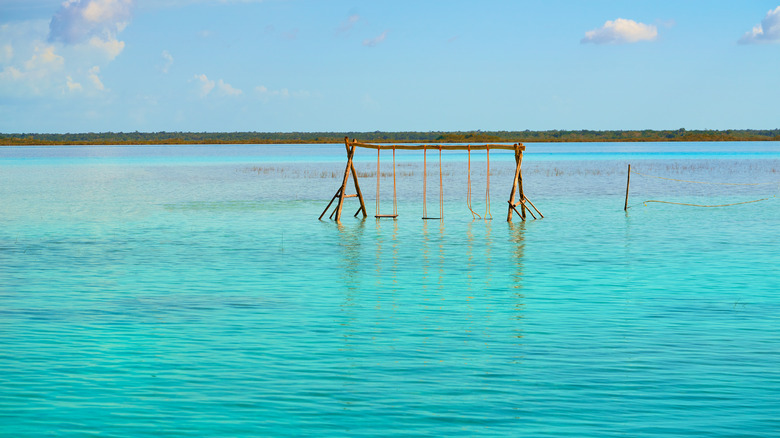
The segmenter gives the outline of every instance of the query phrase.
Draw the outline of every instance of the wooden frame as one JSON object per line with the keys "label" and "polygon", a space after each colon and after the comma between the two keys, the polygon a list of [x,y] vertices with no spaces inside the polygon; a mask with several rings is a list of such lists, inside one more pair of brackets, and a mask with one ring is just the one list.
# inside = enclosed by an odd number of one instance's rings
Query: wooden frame
{"label": "wooden frame", "polygon": [[[502,144],[462,145],[427,145],[423,144],[407,145],[391,145],[363,143],[345,136],[345,145],[347,153],[347,163],[341,185],[319,218],[320,220],[338,197],[338,203],[329,218],[335,218],[336,222],[340,221],[345,198],[357,197],[360,203],[360,207],[354,216],[356,217],[362,211],[364,220],[367,216],[364,199],[359,186],[358,177],[353,164],[353,158],[356,147],[381,150],[382,149],[419,150],[433,149],[448,150],[490,150],[494,149],[511,150],[515,151],[515,158],[516,166],[509,201],[507,221],[511,223],[514,211],[525,222],[527,213],[536,219],[535,211],[541,219],[545,216],[524,196],[522,178],[522,160],[525,147],[521,142],[512,145]],[[352,175],[356,194],[346,194],[347,186],[350,174]],[[520,205],[520,210],[516,209]]]}
{"label": "wooden frame", "polygon": [[[347,154],[347,163],[342,184],[325,209],[319,217],[320,221],[335,199],[339,199],[335,209],[331,215],[331,219],[335,213],[335,220],[340,223],[340,220],[345,198],[358,197],[360,202],[360,207],[354,216],[356,216],[362,211],[364,220],[367,216],[363,195],[359,186],[358,177],[354,167],[353,158],[356,146],[354,140],[351,144],[347,136],[345,138],[345,143]],[[350,174],[352,175],[355,188],[357,194],[346,195],[346,189]]]}

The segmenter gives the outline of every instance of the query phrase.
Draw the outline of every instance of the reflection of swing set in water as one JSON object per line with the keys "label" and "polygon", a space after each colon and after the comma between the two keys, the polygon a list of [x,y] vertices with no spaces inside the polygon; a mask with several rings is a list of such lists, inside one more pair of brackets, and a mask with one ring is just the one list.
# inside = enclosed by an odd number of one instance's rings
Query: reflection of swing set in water
{"label": "reflection of swing set in water", "polygon": [[[395,154],[396,149],[411,150],[423,150],[424,155],[423,166],[423,212],[422,219],[426,220],[433,219],[441,220],[443,216],[443,184],[441,158],[442,150],[468,150],[468,178],[467,205],[473,217],[483,217],[474,212],[471,203],[471,150],[485,150],[487,155],[487,170],[486,211],[484,219],[492,219],[490,212],[490,162],[489,155],[491,149],[514,150],[516,167],[509,201],[507,221],[511,221],[514,211],[524,222],[527,213],[536,219],[535,211],[540,217],[544,217],[535,206],[524,195],[523,191],[521,165],[525,146],[518,143],[513,145],[497,144],[432,146],[428,145],[382,145],[363,143],[345,137],[345,142],[347,153],[347,163],[342,183],[340,187],[320,216],[321,220],[335,200],[339,199],[330,217],[339,223],[345,199],[355,197],[359,198],[360,206],[354,215],[355,217],[362,212],[363,218],[367,217],[364,199],[359,185],[357,173],[354,167],[353,159],[356,147],[377,149],[377,177],[376,218],[398,218],[397,205]],[[391,149],[393,154],[393,214],[381,214],[379,190],[380,186],[380,155],[382,149]],[[437,149],[439,153],[439,217],[428,216],[427,207],[427,149]],[[346,194],[347,184],[351,174],[356,194]],[[517,194],[519,201],[514,201]]]}

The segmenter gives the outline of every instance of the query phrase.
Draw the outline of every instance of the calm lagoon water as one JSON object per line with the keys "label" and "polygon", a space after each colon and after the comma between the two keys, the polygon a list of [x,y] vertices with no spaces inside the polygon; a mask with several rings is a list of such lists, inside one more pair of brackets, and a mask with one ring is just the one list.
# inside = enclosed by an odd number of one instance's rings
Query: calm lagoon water
{"label": "calm lagoon water", "polygon": [[[490,221],[473,219],[466,205],[467,153],[443,153],[444,220],[421,221],[423,156],[418,152],[397,153],[399,219],[375,221],[376,152],[360,149],[355,157],[370,216],[366,221],[352,218],[358,201],[348,199],[342,224],[317,218],[340,184],[345,161],[344,145],[308,146],[30,147],[0,149],[0,436],[202,437],[207,436],[493,436],[768,437],[780,434],[780,201],[780,147],[777,143],[527,145],[523,168],[526,194],[546,216],[540,220],[506,222],[506,205],[514,169],[511,151],[490,153]],[[486,158],[484,152],[472,154],[472,206],[481,215],[486,214]],[[633,175],[629,213],[623,211],[627,163],[640,173],[682,180],[761,184],[735,186],[695,184]],[[381,211],[392,211],[391,154],[382,155]],[[438,211],[438,155],[428,154],[428,210]],[[768,199],[721,209],[642,202],[652,200],[711,205]]]}

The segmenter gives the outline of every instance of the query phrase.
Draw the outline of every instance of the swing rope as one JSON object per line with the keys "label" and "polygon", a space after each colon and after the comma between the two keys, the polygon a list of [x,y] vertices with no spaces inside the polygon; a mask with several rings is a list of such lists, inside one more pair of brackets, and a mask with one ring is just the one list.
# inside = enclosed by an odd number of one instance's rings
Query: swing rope
{"label": "swing rope", "polygon": [[427,219],[427,149],[424,145],[423,151],[424,149],[424,164],[423,187],[423,213],[422,215],[423,219]]}
{"label": "swing rope", "polygon": [[439,200],[440,212],[439,219],[443,219],[443,190],[442,167],[442,149],[439,145],[439,179],[440,185]]}
{"label": "swing rope", "polygon": [[396,170],[395,147],[394,145],[392,150],[393,158],[393,215],[396,216],[398,215],[397,210],[397,201],[396,178]]}
{"label": "swing rope", "polygon": [[380,154],[381,148],[377,148],[377,168],[376,175],[377,179],[376,186],[376,196],[375,217],[378,217],[380,214]]}
{"label": "swing rope", "polygon": [[490,153],[489,155],[490,149],[486,147],[487,165],[487,172],[486,195],[486,211],[484,216],[485,220],[491,220],[493,219],[492,215],[490,211]]}
{"label": "swing rope", "polygon": [[439,180],[440,184],[439,199],[440,214],[439,217],[428,217],[427,212],[427,147],[423,145],[424,155],[424,164],[423,187],[423,215],[422,219],[443,219],[443,187],[442,164],[442,150],[441,146],[438,147],[439,151]]}
{"label": "swing rope", "polygon": [[393,145],[393,215],[382,215],[380,212],[380,178],[381,174],[380,159],[380,154],[381,148],[377,148],[377,181],[376,185],[377,189],[375,214],[375,218],[390,217],[394,218],[398,216],[397,209],[397,201],[396,178],[396,170],[395,147]]}
{"label": "swing rope", "polygon": [[472,215],[473,220],[477,217],[482,218],[479,214],[474,211],[472,207],[471,198],[472,189],[471,188],[471,180],[470,176],[471,172],[471,154],[470,145],[468,145],[468,162],[467,185],[467,205]]}

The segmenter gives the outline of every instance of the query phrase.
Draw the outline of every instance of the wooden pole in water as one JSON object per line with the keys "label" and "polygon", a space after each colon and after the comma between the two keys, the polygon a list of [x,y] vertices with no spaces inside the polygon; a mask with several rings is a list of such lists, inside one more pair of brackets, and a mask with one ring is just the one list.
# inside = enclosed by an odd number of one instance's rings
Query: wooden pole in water
{"label": "wooden pole in water", "polygon": [[632,165],[628,164],[627,181],[626,192],[624,208],[624,211],[627,211],[628,204],[629,190],[630,182],[631,166]]}
{"label": "wooden pole in water", "polygon": [[522,220],[525,220],[525,206],[520,202],[521,205],[521,212],[517,212],[516,207],[515,198],[516,192],[519,196],[521,202],[524,198],[524,195],[522,185],[522,176],[521,172],[522,158],[522,150],[519,144],[514,144],[516,167],[514,175],[513,184],[510,194],[507,222],[511,222],[512,218],[513,210],[520,216]]}
{"label": "wooden pole in water", "polygon": [[352,158],[354,154],[355,146],[350,144],[349,139],[345,136],[345,145],[347,152],[347,163],[344,176],[340,191],[339,200],[336,207],[335,212],[335,218],[336,222],[340,222],[341,213],[342,211],[344,198],[346,197],[346,188],[350,173],[353,169]]}
{"label": "wooden pole in water", "polygon": [[[523,186],[523,180],[521,167],[523,158],[523,152],[518,146],[517,153],[518,154],[517,161],[517,165],[519,169],[518,176],[518,192],[520,201],[525,201],[524,191]],[[521,217],[524,222],[526,219],[526,212],[527,208],[524,202],[521,202]]]}

